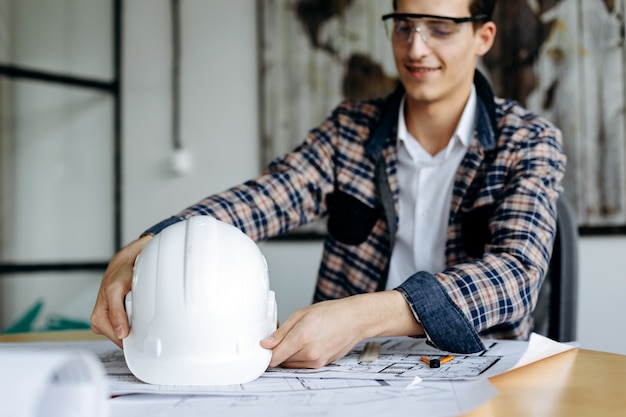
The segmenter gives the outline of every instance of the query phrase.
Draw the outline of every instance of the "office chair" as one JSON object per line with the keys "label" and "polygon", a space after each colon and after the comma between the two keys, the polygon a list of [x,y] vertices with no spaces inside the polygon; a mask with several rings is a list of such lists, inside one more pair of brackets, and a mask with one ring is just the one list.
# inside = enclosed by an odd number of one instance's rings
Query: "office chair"
{"label": "office chair", "polygon": [[557,228],[552,256],[547,274],[539,294],[537,305],[533,315],[534,321],[534,331],[555,340],[563,342],[576,340],[577,314],[578,260],[578,250],[577,246],[578,234],[576,221],[571,207],[562,196],[557,202]]}

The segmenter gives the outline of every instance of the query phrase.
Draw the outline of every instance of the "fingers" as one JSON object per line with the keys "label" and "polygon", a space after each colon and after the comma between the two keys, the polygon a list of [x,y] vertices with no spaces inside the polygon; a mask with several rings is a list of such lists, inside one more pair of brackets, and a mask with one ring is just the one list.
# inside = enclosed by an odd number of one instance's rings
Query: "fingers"
{"label": "fingers", "polygon": [[101,307],[102,303],[101,301],[97,301],[91,316],[91,328],[94,333],[108,337],[110,339],[121,348],[122,347],[122,343],[120,339],[118,339],[109,321],[104,317],[108,316],[108,312],[105,307]]}
{"label": "fingers", "polygon": [[273,334],[262,340],[261,341],[261,346],[267,349],[273,349],[280,341],[280,339],[276,338]]}
{"label": "fingers", "polygon": [[273,350],[269,367],[316,368],[322,367],[331,361],[328,352],[323,350],[323,345],[318,338],[319,335],[317,318],[310,314],[312,309],[309,308],[297,311],[290,316],[283,326],[279,327],[270,337],[262,341],[262,345]]}
{"label": "fingers", "polygon": [[280,364],[280,368],[303,369],[317,369],[322,367],[330,363],[339,358],[324,360],[320,358],[313,360],[287,360]]}
{"label": "fingers", "polygon": [[125,309],[124,300],[126,294],[130,291],[133,270],[132,266],[126,265],[122,265],[118,272],[121,279],[113,282],[109,287],[107,292],[108,308],[108,319],[115,335],[119,339],[123,339],[128,335],[129,329],[128,317]]}
{"label": "fingers", "polygon": [[129,330],[128,318],[124,306],[124,297],[131,288],[134,260],[151,238],[145,237],[132,243],[118,252],[111,261],[104,274],[91,317],[91,326],[94,333],[105,335],[119,346],[122,347],[121,339],[125,338],[128,334]]}
{"label": "fingers", "polygon": [[362,308],[355,304],[355,297],[350,297],[340,300],[324,301],[294,312],[283,325],[270,336],[262,341],[262,346],[272,349],[272,356],[269,367],[281,366],[285,367],[318,368],[344,356],[355,344],[364,339],[365,334],[361,332],[361,326],[353,318],[361,314]]}
{"label": "fingers", "polygon": [[[120,268],[103,280],[91,318],[91,325],[92,329],[95,333],[104,335],[115,342],[118,346],[122,346],[121,339],[127,336],[129,329],[127,316],[123,302],[124,297],[130,288],[130,283],[132,279],[132,267],[127,266]],[[130,276],[130,280],[126,279]]]}
{"label": "fingers", "polygon": [[277,345],[283,340],[286,334],[291,327],[289,320],[281,327],[279,322],[277,325],[277,329],[269,336],[261,341],[261,345],[265,348],[269,349],[273,349]]}
{"label": "fingers", "polygon": [[286,343],[282,343],[288,338],[292,338],[290,333],[294,326],[300,319],[299,312],[297,312],[288,318],[288,320],[268,337],[261,341],[261,345],[265,348],[273,350],[272,358],[268,367],[275,367],[281,364],[286,359],[299,349],[287,340]]}
{"label": "fingers", "polygon": [[308,337],[304,337],[300,334],[290,333],[273,351],[270,367],[297,368],[303,368],[316,369],[322,367],[335,360],[343,356],[346,352],[336,356],[331,356],[331,350],[326,350],[324,346],[315,342]]}
{"label": "fingers", "polygon": [[278,319],[276,325],[277,330],[271,335],[262,340],[261,341],[261,346],[267,349],[273,349],[283,338],[285,333],[284,329],[277,333],[278,329],[280,329],[281,325]]}

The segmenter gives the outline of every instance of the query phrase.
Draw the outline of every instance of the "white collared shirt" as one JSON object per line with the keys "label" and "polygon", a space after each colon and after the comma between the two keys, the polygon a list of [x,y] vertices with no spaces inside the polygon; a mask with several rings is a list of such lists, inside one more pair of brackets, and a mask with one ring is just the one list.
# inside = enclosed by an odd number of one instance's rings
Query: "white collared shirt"
{"label": "white collared shirt", "polygon": [[477,104],[475,87],[473,85],[470,95],[456,129],[446,148],[433,156],[426,152],[417,140],[408,132],[404,115],[405,98],[401,101],[398,122],[398,166],[397,173],[399,189],[399,225],[390,262],[389,276],[386,286],[387,290],[395,288],[416,272],[423,271],[434,273],[441,272],[445,267],[445,246],[447,238],[447,231],[455,174],[473,139],[476,108]]}

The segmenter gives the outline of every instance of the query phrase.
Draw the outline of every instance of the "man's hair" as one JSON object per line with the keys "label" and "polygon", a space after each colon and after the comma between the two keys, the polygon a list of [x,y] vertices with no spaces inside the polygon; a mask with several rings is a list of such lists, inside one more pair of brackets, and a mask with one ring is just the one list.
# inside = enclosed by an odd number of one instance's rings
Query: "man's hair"
{"label": "man's hair", "polygon": [[[496,0],[470,0],[470,5],[469,7],[471,16],[485,15],[488,17],[484,20],[488,21],[492,19],[493,14],[496,2]],[[397,0],[393,0],[393,10],[397,10]]]}

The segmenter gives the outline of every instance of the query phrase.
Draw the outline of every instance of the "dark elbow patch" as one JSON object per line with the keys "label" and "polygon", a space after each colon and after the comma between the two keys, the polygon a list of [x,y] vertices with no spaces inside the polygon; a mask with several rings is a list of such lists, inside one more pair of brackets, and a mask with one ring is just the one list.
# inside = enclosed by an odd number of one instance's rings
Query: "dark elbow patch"
{"label": "dark elbow patch", "polygon": [[461,236],[463,245],[466,253],[473,258],[478,258],[482,257],[485,251],[485,246],[490,242],[492,237],[489,226],[489,221],[495,210],[495,206],[489,205],[476,208],[470,211],[463,213],[461,223]]}
{"label": "dark elbow patch", "polygon": [[328,198],[329,215],[328,222],[328,232],[333,238],[342,243],[350,245],[357,245],[362,243],[366,240],[380,216],[382,209],[381,207],[371,207],[361,201],[355,197],[344,192],[336,191]]}

